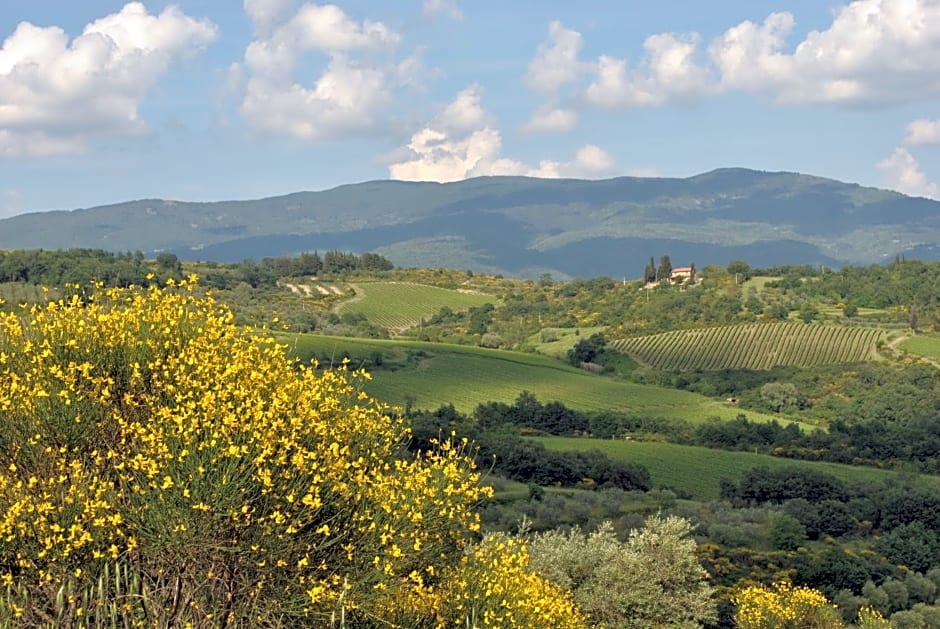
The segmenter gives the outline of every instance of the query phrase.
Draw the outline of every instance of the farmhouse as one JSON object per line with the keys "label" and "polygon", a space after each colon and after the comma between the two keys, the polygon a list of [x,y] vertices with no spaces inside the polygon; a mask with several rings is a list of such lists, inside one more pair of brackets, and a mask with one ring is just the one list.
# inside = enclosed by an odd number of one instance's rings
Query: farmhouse
{"label": "farmhouse", "polygon": [[671,270],[670,281],[674,282],[681,278],[685,281],[689,280],[693,276],[693,271],[692,267],[678,267]]}

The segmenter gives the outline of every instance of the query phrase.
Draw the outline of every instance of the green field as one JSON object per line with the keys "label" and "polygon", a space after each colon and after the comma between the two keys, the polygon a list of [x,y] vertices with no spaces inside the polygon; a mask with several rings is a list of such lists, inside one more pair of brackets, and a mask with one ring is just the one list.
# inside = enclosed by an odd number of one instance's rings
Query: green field
{"label": "green field", "polygon": [[[798,466],[806,466],[818,471],[831,474],[845,481],[877,483],[898,474],[892,471],[822,462],[801,461],[745,452],[735,452],[665,443],[557,437],[535,438],[549,449],[564,451],[580,451],[598,449],[617,461],[634,462],[644,466],[649,470],[653,486],[675,488],[687,492],[695,499],[710,500],[718,497],[720,478],[739,479],[747,470],[759,465],[775,468]],[[922,476],[923,481],[940,486],[940,477]]]}
{"label": "green field", "polygon": [[457,311],[472,307],[495,302],[496,298],[490,295],[446,289],[422,284],[401,282],[364,282],[349,285],[355,290],[356,297],[340,306],[339,311],[343,313],[362,314],[371,322],[391,330],[400,331],[417,325],[421,319],[426,319],[436,314],[445,306]]}
{"label": "green field", "polygon": [[[592,327],[570,328],[546,328],[528,338],[528,343],[532,345],[537,352],[555,358],[564,359],[567,354],[568,350],[572,349],[579,340],[587,338],[596,333],[605,331],[607,326],[594,326]],[[555,335],[558,340],[550,341],[543,341],[543,332]]]}
{"label": "green field", "polygon": [[901,342],[898,346],[904,351],[933,360],[940,360],[940,337],[932,336],[914,336]]}
{"label": "green field", "polygon": [[[316,355],[324,362],[337,363],[345,351],[354,366],[362,364],[375,365],[377,356],[381,356],[381,367],[373,370],[373,380],[363,386],[371,395],[396,405],[403,405],[410,400],[416,408],[433,409],[452,402],[459,411],[470,412],[480,403],[491,401],[511,402],[523,391],[531,391],[543,402],[558,400],[572,408],[585,411],[612,410],[630,414],[681,419],[698,422],[714,417],[733,419],[743,411],[721,401],[688,392],[645,385],[594,375],[544,356],[499,350],[411,341],[390,341],[305,335],[280,336],[294,355],[304,360]],[[769,421],[780,417],[748,411],[746,416],[753,421]]]}
{"label": "green field", "polygon": [[779,322],[775,323],[759,323],[677,331],[613,341],[610,346],[629,355],[638,362],[660,369],[680,370],[737,368],[742,369],[767,369],[780,365],[792,365],[801,367],[862,361],[874,358],[878,341],[883,338],[885,331],[875,328]]}

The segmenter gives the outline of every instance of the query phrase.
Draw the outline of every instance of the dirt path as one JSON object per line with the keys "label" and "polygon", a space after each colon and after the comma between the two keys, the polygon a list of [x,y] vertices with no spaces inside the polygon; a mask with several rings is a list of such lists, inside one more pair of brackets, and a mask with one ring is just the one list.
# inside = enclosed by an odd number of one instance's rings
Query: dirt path
{"label": "dirt path", "polygon": [[[353,296],[347,299],[338,302],[331,307],[331,311],[338,313],[346,305],[362,300],[365,295],[365,291],[360,287],[362,285],[350,283],[346,285],[353,291]],[[341,292],[337,294],[342,294]]]}
{"label": "dirt path", "polygon": [[932,358],[906,352],[898,346],[904,341],[912,337],[906,334],[903,334],[889,342],[886,346],[896,358],[905,355],[911,356],[928,363],[939,369],[940,369],[940,361]]}

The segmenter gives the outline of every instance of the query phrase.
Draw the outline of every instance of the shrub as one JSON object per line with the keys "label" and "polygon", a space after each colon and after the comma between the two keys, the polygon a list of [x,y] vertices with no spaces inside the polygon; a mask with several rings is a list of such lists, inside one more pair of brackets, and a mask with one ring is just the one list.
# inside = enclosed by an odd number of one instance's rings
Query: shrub
{"label": "shrub", "polygon": [[690,538],[691,526],[687,520],[673,516],[665,518],[654,516],[648,519],[643,528],[632,532],[628,541],[623,543],[618,540],[610,522],[605,522],[593,533],[586,535],[576,527],[569,532],[551,531],[537,535],[531,541],[532,566],[550,580],[574,592],[575,601],[593,623],[612,628],[695,627],[716,618],[716,605],[711,598],[712,590],[707,583],[707,574],[695,557],[695,542]]}
{"label": "shrub", "polygon": [[[159,626],[201,625],[324,626],[338,610],[352,627],[434,624],[438,607],[413,607],[403,619],[389,615],[402,601],[430,591],[428,600],[459,587],[448,578],[463,578],[462,565],[448,565],[465,553],[473,556],[479,523],[474,507],[492,492],[479,484],[464,442],[442,441],[434,451],[408,457],[404,445],[410,437],[406,426],[358,389],[366,373],[348,373],[345,368],[321,372],[295,363],[272,340],[235,327],[230,312],[199,292],[193,278],[167,290],[98,290],[86,302],[76,297],[0,317],[0,582],[8,587],[0,600],[0,624],[40,625],[107,624]],[[523,591],[499,580],[515,573],[502,570],[486,577],[511,593]],[[532,605],[554,606],[556,590],[532,588],[552,600],[532,599]]]}

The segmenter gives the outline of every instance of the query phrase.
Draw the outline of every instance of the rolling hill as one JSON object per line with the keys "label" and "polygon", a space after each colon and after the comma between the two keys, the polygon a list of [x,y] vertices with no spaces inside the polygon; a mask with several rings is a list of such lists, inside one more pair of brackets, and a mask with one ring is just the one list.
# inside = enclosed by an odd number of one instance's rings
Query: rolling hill
{"label": "rolling hill", "polygon": [[[513,402],[522,391],[529,391],[543,402],[560,401],[571,408],[584,411],[612,411],[655,417],[683,419],[695,423],[714,417],[731,420],[742,412],[735,406],[693,393],[597,376],[545,356],[502,350],[414,341],[363,339],[305,334],[283,335],[279,340],[287,345],[291,354],[304,362],[316,356],[323,365],[337,365],[344,356],[350,358],[351,367],[365,366],[371,371],[372,379],[362,383],[364,390],[378,399],[400,406],[410,403],[417,408],[432,409],[450,403],[461,412],[471,412],[480,404],[490,401]],[[789,421],[785,417],[747,410],[746,415],[752,421]],[[801,424],[808,431],[816,426]]]}
{"label": "rolling hill", "polygon": [[605,180],[548,180],[519,177],[486,177],[445,184],[391,181],[376,181],[256,200],[197,203],[150,199],[80,210],[25,214],[0,221],[0,248],[53,248],[86,247],[114,250],[173,251],[184,259],[228,261],[294,254],[301,251],[336,249],[380,252],[400,266],[450,267],[534,277],[546,271],[562,276],[637,276],[650,256],[668,254],[675,263],[722,264],[742,258],[754,265],[872,263],[910,252],[922,258],[940,258],[940,202],[796,173],[773,173],[734,168],[717,170],[685,179],[624,177]]}

